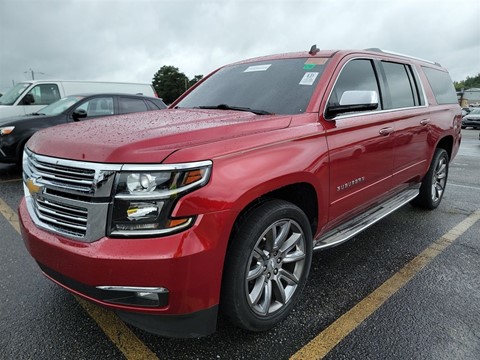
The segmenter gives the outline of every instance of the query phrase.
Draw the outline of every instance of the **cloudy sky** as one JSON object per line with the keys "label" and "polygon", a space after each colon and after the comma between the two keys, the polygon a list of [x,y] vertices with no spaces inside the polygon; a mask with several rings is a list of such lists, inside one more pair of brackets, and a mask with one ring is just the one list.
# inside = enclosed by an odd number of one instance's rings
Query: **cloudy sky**
{"label": "cloudy sky", "polygon": [[291,0],[115,0],[0,0],[0,92],[12,86],[13,82],[31,79],[31,68],[35,73],[35,79],[100,80],[150,83],[155,72],[164,65],[175,65],[190,78],[198,74],[205,75],[221,65],[243,59],[267,54],[308,50],[313,43],[322,49],[340,49],[377,47],[436,61],[448,68],[454,80],[458,81],[480,73],[480,0],[435,0],[321,0],[313,1]]}

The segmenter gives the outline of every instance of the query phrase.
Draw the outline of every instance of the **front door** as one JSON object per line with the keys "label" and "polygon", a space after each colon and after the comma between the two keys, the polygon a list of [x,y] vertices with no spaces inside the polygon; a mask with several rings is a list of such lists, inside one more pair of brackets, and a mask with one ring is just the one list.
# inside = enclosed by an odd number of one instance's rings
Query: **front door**
{"label": "front door", "polygon": [[[394,117],[379,111],[383,109],[380,103],[376,110],[362,113],[347,113],[338,115],[332,119],[328,119],[327,128],[327,140],[330,157],[330,202],[329,217],[332,227],[359,213],[370,205],[383,197],[391,187],[393,169]],[[330,104],[338,103],[344,91],[375,91],[380,96],[378,81],[373,62],[368,59],[353,59],[346,63],[339,75],[329,99]]]}

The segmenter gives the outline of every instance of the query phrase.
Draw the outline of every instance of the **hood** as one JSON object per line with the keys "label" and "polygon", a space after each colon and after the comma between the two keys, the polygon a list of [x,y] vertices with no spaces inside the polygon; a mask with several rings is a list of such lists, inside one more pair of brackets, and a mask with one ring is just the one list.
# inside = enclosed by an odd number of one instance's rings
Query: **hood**
{"label": "hood", "polygon": [[[24,108],[24,106],[19,106],[5,105],[1,104],[0,107],[0,120],[7,119],[5,118],[17,116],[26,114],[25,113]],[[42,107],[40,106],[41,107],[37,107],[37,109]]]}
{"label": "hood", "polygon": [[8,126],[17,124],[21,122],[29,120],[33,120],[44,119],[53,116],[39,115],[35,115],[29,114],[27,115],[21,115],[11,116],[4,118],[0,118],[0,126]]}
{"label": "hood", "polygon": [[466,115],[462,118],[471,119],[478,119],[480,118],[480,114],[468,114]]}
{"label": "hood", "polygon": [[292,116],[261,115],[245,112],[218,110],[170,109],[110,117],[56,126],[39,131],[31,139],[26,146],[36,153],[56,157],[75,160],[114,163],[160,163],[171,153],[182,148],[244,136],[288,127]]}

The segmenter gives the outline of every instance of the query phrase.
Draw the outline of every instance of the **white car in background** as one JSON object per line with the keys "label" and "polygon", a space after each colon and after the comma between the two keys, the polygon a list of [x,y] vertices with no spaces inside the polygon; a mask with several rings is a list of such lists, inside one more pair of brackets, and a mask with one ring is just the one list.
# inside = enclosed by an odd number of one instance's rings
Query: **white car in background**
{"label": "white car in background", "polygon": [[153,97],[158,97],[151,84],[133,83],[109,82],[77,81],[52,81],[42,80],[40,81],[29,81],[17,83],[14,87],[7,91],[4,95],[0,97],[0,119],[13,116],[24,115],[34,113],[46,106],[66,96],[78,94],[111,93],[120,93],[141,95]]}

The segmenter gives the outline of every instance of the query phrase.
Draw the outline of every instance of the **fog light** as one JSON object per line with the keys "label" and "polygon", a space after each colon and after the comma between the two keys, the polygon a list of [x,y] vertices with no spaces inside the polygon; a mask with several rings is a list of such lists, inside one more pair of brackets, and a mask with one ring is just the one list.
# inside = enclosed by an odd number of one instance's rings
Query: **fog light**
{"label": "fog light", "polygon": [[97,286],[96,288],[103,291],[105,293],[102,297],[104,301],[116,304],[120,304],[134,306],[157,307],[164,307],[168,305],[168,296],[169,292],[168,289],[161,287],[142,287],[120,286]]}
{"label": "fog light", "polygon": [[147,299],[153,301],[157,301],[158,303],[158,293],[148,292],[136,292],[135,295],[136,296],[142,299]]}

